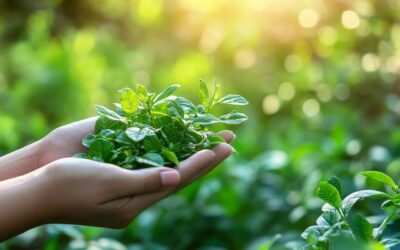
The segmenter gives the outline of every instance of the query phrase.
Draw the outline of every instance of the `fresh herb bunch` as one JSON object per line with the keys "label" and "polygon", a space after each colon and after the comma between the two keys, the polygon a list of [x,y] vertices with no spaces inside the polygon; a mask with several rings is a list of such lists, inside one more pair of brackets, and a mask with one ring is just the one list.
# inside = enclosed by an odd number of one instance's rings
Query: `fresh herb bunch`
{"label": "fresh herb bunch", "polygon": [[[370,189],[353,192],[342,199],[343,195],[341,180],[334,176],[328,181],[321,181],[315,194],[326,203],[322,208],[323,213],[317,220],[315,225],[307,228],[301,236],[309,243],[302,249],[307,250],[348,249],[392,249],[392,247],[400,245],[399,235],[397,229],[394,233],[387,230],[388,226],[400,218],[400,188],[391,177],[382,172],[374,171],[366,171],[360,173],[375,182],[378,182],[388,187],[388,191],[384,192]],[[386,216],[379,218],[377,216],[367,217],[361,214],[355,213],[353,209],[356,203],[364,198],[373,198],[383,200],[380,207],[385,211]]]}
{"label": "fresh herb bunch", "polygon": [[135,91],[129,88],[120,90],[121,96],[120,103],[115,104],[117,110],[114,111],[99,105],[95,106],[99,117],[95,125],[95,134],[89,134],[83,140],[83,145],[88,148],[87,153],[76,154],[77,157],[110,163],[129,169],[135,169],[156,166],[163,166],[172,167],[177,166],[180,161],[203,149],[209,149],[225,141],[220,136],[209,130],[209,126],[220,123],[227,124],[240,124],[248,119],[246,115],[235,111],[219,117],[209,114],[215,106],[220,104],[239,105],[248,105],[247,100],[239,95],[229,95],[217,99],[218,85],[213,82],[212,87],[208,87],[204,81],[200,81],[200,89],[201,105],[196,105],[182,97],[172,95],[180,86],[174,84],[159,94],[151,93],[142,85],[138,84]]}

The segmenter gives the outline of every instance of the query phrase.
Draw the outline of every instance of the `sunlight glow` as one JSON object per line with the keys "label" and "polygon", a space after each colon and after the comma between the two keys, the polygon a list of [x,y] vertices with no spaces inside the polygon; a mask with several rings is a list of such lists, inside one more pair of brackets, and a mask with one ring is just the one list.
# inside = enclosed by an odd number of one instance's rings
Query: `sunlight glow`
{"label": "sunlight glow", "polygon": [[318,13],[315,11],[311,9],[304,9],[306,10],[302,10],[299,14],[298,19],[300,25],[305,28],[311,28],[317,25],[318,22],[320,18]]}
{"label": "sunlight glow", "polygon": [[264,98],[262,107],[265,114],[269,114],[270,115],[276,113],[280,108],[280,101],[278,97],[274,95],[269,95]]}
{"label": "sunlight glow", "polygon": [[356,29],[360,24],[360,19],[357,13],[351,10],[347,10],[343,12],[341,18],[342,24],[345,28],[350,29]]}
{"label": "sunlight glow", "polygon": [[320,106],[318,101],[314,99],[307,99],[303,104],[302,109],[304,114],[309,117],[315,117],[320,111]]}

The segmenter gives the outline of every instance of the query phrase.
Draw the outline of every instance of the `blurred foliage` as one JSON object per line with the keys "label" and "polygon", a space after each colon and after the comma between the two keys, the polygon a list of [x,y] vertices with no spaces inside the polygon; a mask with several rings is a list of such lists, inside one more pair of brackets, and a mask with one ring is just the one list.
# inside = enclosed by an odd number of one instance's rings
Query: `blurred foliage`
{"label": "blurred foliage", "polygon": [[[271,249],[294,249],[305,244],[300,235],[305,228],[314,224],[323,203],[314,196],[319,181],[334,174],[344,180],[344,194],[365,187],[365,180],[354,174],[360,171],[374,169],[387,172],[395,179],[400,179],[400,131],[397,127],[400,111],[400,2],[396,0],[315,1],[265,0],[126,0],[122,1],[0,0],[0,154],[5,154],[43,136],[56,126],[94,115],[94,104],[110,105],[116,98],[117,90],[141,82],[156,92],[175,82],[183,85],[183,95],[196,99],[197,82],[201,78],[208,81],[215,78],[227,92],[241,94],[250,100],[250,122],[235,131],[239,135],[233,146],[240,152],[208,176],[144,213],[125,230],[114,230],[62,225],[50,225],[32,230],[3,244],[0,249],[246,249],[268,249],[272,239],[277,241]],[[371,202],[358,205],[365,215],[376,214],[378,204]]]}

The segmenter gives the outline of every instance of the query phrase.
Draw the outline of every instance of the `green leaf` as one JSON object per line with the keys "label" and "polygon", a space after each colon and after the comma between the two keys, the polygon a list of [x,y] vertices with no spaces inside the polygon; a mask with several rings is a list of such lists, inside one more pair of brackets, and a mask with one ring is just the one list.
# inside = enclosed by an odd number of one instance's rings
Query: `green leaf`
{"label": "green leaf", "polygon": [[131,139],[136,142],[142,141],[146,136],[154,135],[154,131],[151,129],[147,127],[142,128],[134,127],[129,127],[125,132],[126,135]]}
{"label": "green leaf", "polygon": [[126,123],[126,119],[125,118],[121,116],[117,113],[105,107],[100,105],[96,105],[96,110],[99,115],[115,121],[120,121]]}
{"label": "green leaf", "polygon": [[197,107],[190,101],[186,99],[181,97],[177,97],[174,101],[175,102],[181,106],[185,111],[192,113],[198,113]]}
{"label": "green leaf", "polygon": [[92,134],[89,134],[85,136],[82,141],[82,145],[88,148],[89,146],[90,148],[90,146],[96,138],[96,136]]}
{"label": "green leaf", "polygon": [[162,150],[162,144],[161,142],[155,134],[144,137],[143,146],[146,152],[161,152]]}
{"label": "green leaf", "polygon": [[391,197],[387,194],[379,191],[373,190],[362,190],[352,193],[344,198],[341,206],[344,213],[347,214],[358,200],[364,198],[383,198],[388,199]]}
{"label": "green leaf", "polygon": [[106,161],[112,152],[114,148],[114,144],[108,140],[102,138],[98,138],[92,142],[88,150],[88,156],[93,158],[97,157],[103,160],[104,161]]}
{"label": "green leaf", "polygon": [[110,129],[114,130],[121,129],[126,126],[125,125],[125,124],[120,122],[119,120],[115,120],[109,119],[110,118],[104,116],[100,116],[96,121],[95,128],[95,133],[97,134],[106,129]]}
{"label": "green leaf", "polygon": [[121,94],[121,99],[120,101],[122,110],[127,114],[131,114],[135,113],[138,109],[139,105],[139,98],[137,94],[131,89],[127,88],[122,90],[121,89],[122,96]]}
{"label": "green leaf", "polygon": [[337,189],[331,184],[325,181],[321,181],[319,185],[316,193],[319,198],[331,205],[337,209],[339,209],[340,208],[341,198],[339,193]]}
{"label": "green leaf", "polygon": [[147,97],[148,93],[148,91],[145,86],[140,84],[136,84],[136,89],[139,95],[139,96],[143,97]]}
{"label": "green leaf", "polygon": [[228,95],[218,100],[217,103],[233,105],[247,105],[249,104],[247,100],[243,97],[239,95]]}
{"label": "green leaf", "polygon": [[154,103],[157,103],[165,99],[170,96],[179,88],[180,88],[180,85],[176,84],[174,85],[173,85],[169,87],[165,90],[156,96],[154,100]]}
{"label": "green leaf", "polygon": [[231,124],[234,125],[239,124],[247,120],[248,120],[248,118],[245,114],[241,113],[239,113],[234,111],[230,113],[223,116],[219,117],[220,122],[227,124]]}
{"label": "green leaf", "polygon": [[162,155],[167,159],[177,166],[179,165],[179,161],[175,153],[174,152],[164,148],[163,150],[162,148]]}
{"label": "green leaf", "polygon": [[336,176],[332,176],[328,182],[329,183],[335,187],[338,191],[340,195],[341,197],[343,192],[342,186],[342,182],[341,184],[340,178],[339,180]]}
{"label": "green leaf", "polygon": [[325,229],[322,227],[314,225],[307,228],[301,235],[301,237],[307,240],[311,237],[310,236],[318,237],[322,236],[325,232]]}
{"label": "green leaf", "polygon": [[393,179],[389,176],[384,173],[377,171],[365,171],[360,173],[368,178],[369,178],[379,182],[390,186],[393,190],[397,192],[398,190],[398,188]]}
{"label": "green leaf", "polygon": [[143,155],[143,158],[156,164],[159,166],[163,166],[164,165],[164,161],[162,156],[160,154],[154,153],[145,153],[147,154]]}
{"label": "green leaf", "polygon": [[349,222],[350,227],[354,235],[355,235],[357,239],[360,239],[368,242],[372,240],[373,227],[372,226],[364,217],[358,214],[357,214],[353,216],[352,217]]}
{"label": "green leaf", "polygon": [[205,125],[209,125],[216,124],[220,122],[220,120],[214,116],[210,114],[200,114],[194,119],[192,120],[193,124]]}
{"label": "green leaf", "polygon": [[200,99],[202,104],[207,108],[208,108],[208,103],[210,96],[210,95],[207,84],[202,80],[200,80]]}
{"label": "green leaf", "polygon": [[327,210],[329,211],[324,211],[322,215],[318,218],[316,223],[320,226],[330,227],[334,225],[340,221],[340,216],[337,210]]}

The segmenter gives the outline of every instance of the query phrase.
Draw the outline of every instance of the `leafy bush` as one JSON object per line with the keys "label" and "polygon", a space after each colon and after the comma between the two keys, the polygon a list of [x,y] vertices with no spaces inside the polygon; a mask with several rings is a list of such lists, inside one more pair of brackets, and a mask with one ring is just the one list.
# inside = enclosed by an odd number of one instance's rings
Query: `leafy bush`
{"label": "leafy bush", "polygon": [[173,85],[159,94],[151,93],[142,85],[137,84],[137,93],[129,88],[121,90],[121,102],[116,104],[117,111],[113,111],[100,105],[95,106],[100,116],[97,120],[95,126],[95,134],[90,134],[83,139],[83,145],[88,148],[88,153],[78,153],[78,157],[116,164],[124,168],[133,169],[152,166],[162,166],[173,167],[193,154],[203,149],[211,149],[225,140],[217,134],[209,130],[208,126],[220,123],[225,124],[240,124],[248,119],[245,114],[234,111],[228,114],[217,117],[209,113],[218,104],[241,105],[247,105],[248,101],[239,95],[228,95],[221,98],[217,98],[218,85],[213,82],[211,91],[205,82],[201,81],[200,86],[201,104],[197,106],[185,98],[171,95],[179,88],[179,85]]}
{"label": "leafy bush", "polygon": [[[338,241],[342,241],[343,247],[358,246],[358,249],[369,249],[367,244],[374,244],[376,248],[379,245],[388,249],[400,244],[397,233],[393,234],[384,234],[386,229],[390,223],[398,219],[400,214],[400,197],[399,186],[395,183],[393,179],[384,173],[377,171],[363,171],[361,174],[377,182],[387,185],[392,190],[385,192],[374,190],[362,190],[351,193],[342,199],[343,194],[342,183],[337,177],[333,176],[328,182],[324,181],[320,182],[317,191],[318,197],[327,203],[322,208],[323,213],[316,221],[317,225],[308,227],[301,236],[309,242],[303,249],[328,250]],[[380,218],[372,224],[367,217],[361,214],[352,212],[352,208],[356,205],[357,202],[366,198],[374,198],[384,200],[381,206],[388,214],[386,217]]]}

